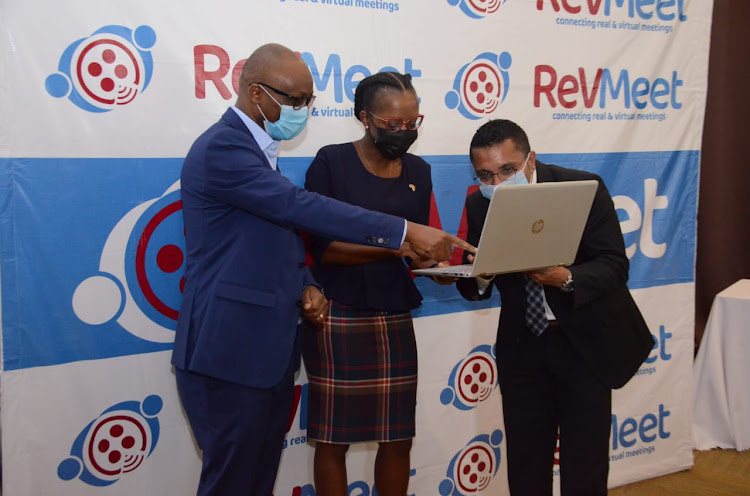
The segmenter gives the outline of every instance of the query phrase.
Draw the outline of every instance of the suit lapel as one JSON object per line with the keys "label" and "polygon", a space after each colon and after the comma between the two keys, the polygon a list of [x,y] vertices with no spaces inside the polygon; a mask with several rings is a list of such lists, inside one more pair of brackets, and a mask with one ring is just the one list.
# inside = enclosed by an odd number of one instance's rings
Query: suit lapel
{"label": "suit lapel", "polygon": [[242,120],[232,108],[228,108],[223,115],[222,118],[229,126],[244,133],[248,135],[255,140],[252,136],[252,134],[248,128]]}
{"label": "suit lapel", "polygon": [[[247,136],[252,143],[254,147],[258,149],[266,164],[269,168],[273,169],[273,168],[254,137],[247,126],[232,108],[228,108],[222,116],[222,120],[231,127],[247,135]],[[281,172],[278,168],[278,160],[276,171]]]}

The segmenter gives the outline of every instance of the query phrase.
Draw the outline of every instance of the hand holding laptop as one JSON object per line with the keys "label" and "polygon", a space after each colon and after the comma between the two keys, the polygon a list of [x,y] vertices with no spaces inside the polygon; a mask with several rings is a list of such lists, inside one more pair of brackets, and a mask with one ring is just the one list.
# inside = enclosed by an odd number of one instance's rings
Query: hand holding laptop
{"label": "hand holding laptop", "polygon": [[[573,264],[598,184],[595,180],[540,183],[530,185],[508,185],[495,192],[489,204],[475,257],[468,257],[472,264],[412,271],[419,275],[462,277],[476,277],[481,275],[536,271],[540,269]],[[563,273],[556,270],[551,273],[554,281]]]}
{"label": "hand holding laptop", "polygon": [[[570,271],[563,265],[554,266],[523,272],[524,274],[536,282],[543,285],[547,285],[559,288],[567,281],[570,275]],[[495,274],[481,274],[476,277],[481,277],[486,280],[490,281],[494,278]],[[473,263],[475,256],[472,254],[468,254],[467,259],[469,263]]]}
{"label": "hand holding laptop", "polygon": [[[437,269],[446,267],[450,267],[450,261],[446,260],[439,262],[432,260],[424,260],[412,264],[412,268],[416,270],[429,269]],[[438,275],[438,273],[430,276],[437,284],[444,285],[451,285],[457,281],[456,277]],[[470,253],[469,257],[474,257]]]}
{"label": "hand holding laptop", "polygon": [[527,272],[524,274],[536,282],[543,285],[561,288],[568,279],[571,273],[565,266],[553,266],[555,267],[550,267]]}

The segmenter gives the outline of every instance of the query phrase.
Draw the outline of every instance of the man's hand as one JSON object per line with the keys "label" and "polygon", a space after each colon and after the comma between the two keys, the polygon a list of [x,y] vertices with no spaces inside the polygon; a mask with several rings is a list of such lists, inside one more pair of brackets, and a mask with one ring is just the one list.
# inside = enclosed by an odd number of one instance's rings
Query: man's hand
{"label": "man's hand", "polygon": [[409,242],[413,251],[419,255],[421,259],[426,260],[433,259],[439,261],[450,259],[451,254],[451,247],[461,248],[471,253],[476,253],[476,248],[466,242],[455,236],[440,230],[431,227],[408,221],[405,241]]}
{"label": "man's hand", "polygon": [[[432,276],[432,278],[437,284],[444,285],[450,285],[455,283],[458,279],[457,277],[443,276]],[[450,261],[442,261],[435,266],[440,267],[445,267],[450,265]]]}
{"label": "man's hand", "polygon": [[558,266],[526,272],[525,274],[539,284],[561,288],[563,284],[568,278],[570,272],[566,267]]}
{"label": "man's hand", "polygon": [[420,260],[420,256],[412,249],[411,245],[408,241],[404,241],[400,248],[395,252],[395,258],[407,258],[413,261],[417,261]]}
{"label": "man's hand", "polygon": [[302,309],[304,318],[313,324],[318,328],[322,328],[325,321],[325,318],[328,313],[328,301],[319,289],[318,287],[310,285],[305,287],[302,294]]}

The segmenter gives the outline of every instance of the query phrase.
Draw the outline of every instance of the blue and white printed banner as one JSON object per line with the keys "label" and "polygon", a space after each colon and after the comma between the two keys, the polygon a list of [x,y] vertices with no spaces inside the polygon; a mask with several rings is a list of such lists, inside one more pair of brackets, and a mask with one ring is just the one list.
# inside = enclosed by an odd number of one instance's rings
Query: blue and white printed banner
{"label": "blue and white printed banner", "polygon": [[[432,164],[435,210],[432,223],[454,233],[465,232],[464,198],[474,187],[467,148],[474,131],[490,118],[509,118],[524,127],[541,161],[600,173],[614,199],[631,263],[630,287],[657,341],[652,354],[628,385],[613,396],[610,486],[687,468],[692,464],[691,416],[695,238],[700,148],[705,102],[712,3],[689,0],[405,0],[277,0],[155,3],[135,0],[115,7],[88,0],[63,3],[5,1],[0,7],[0,19],[8,40],[0,49],[4,72],[0,102],[0,279],[2,314],[2,406],[3,490],[5,494],[191,494],[196,488],[200,459],[178,399],[169,360],[183,283],[184,249],[179,178],[182,159],[194,139],[237,99],[239,73],[246,57],[259,45],[275,41],[296,50],[312,71],[317,97],[306,131],[282,147],[281,167],[288,179],[301,186],[307,166],[320,146],[357,139],[364,131],[353,115],[353,92],[361,78],[383,69],[411,73],[426,119],[413,150]],[[493,345],[501,301],[467,302],[454,289],[418,279],[425,303],[414,313],[420,356],[420,378],[410,495],[507,494],[505,438]],[[306,443],[307,386],[304,370],[299,372],[276,495],[312,496],[311,449]],[[348,458],[351,495],[372,495],[373,445],[353,447]]]}

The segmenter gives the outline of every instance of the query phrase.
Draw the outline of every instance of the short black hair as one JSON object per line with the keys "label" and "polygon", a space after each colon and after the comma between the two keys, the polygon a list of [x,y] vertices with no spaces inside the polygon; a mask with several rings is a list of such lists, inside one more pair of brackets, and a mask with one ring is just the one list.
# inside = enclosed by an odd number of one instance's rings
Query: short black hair
{"label": "short black hair", "polygon": [[489,121],[484,124],[475,132],[470,145],[470,157],[473,150],[477,148],[488,148],[502,143],[509,139],[513,141],[517,149],[521,151],[526,156],[531,150],[527,135],[523,129],[515,123],[509,120],[503,119],[495,119]]}
{"label": "short black hair", "polygon": [[403,92],[408,91],[415,91],[412,82],[412,76],[409,74],[401,74],[397,72],[379,72],[363,79],[356,87],[354,101],[354,110],[356,118],[360,121],[360,112],[363,110],[370,110],[374,98],[378,91],[388,88]]}

